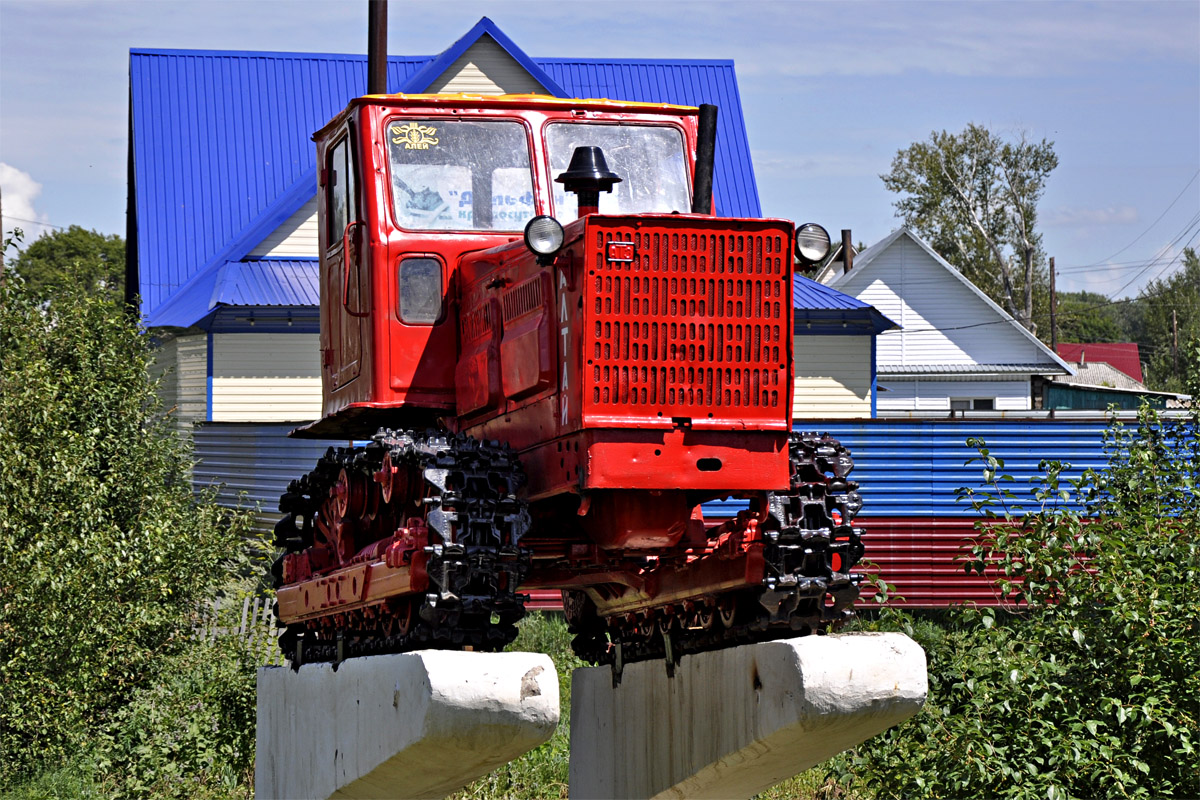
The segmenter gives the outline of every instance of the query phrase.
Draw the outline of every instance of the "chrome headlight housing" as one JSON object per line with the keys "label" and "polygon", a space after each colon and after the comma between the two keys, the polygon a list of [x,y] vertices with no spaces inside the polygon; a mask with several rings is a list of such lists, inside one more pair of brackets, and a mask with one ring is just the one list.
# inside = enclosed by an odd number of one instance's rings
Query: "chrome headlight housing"
{"label": "chrome headlight housing", "polygon": [[557,254],[564,244],[564,233],[563,226],[553,217],[546,215],[539,215],[529,220],[524,230],[524,241],[527,248],[541,258],[548,258]]}
{"label": "chrome headlight housing", "polygon": [[828,256],[831,248],[831,240],[827,231],[820,225],[813,223],[807,223],[797,227],[795,248],[797,257],[804,263],[810,265],[818,264]]}

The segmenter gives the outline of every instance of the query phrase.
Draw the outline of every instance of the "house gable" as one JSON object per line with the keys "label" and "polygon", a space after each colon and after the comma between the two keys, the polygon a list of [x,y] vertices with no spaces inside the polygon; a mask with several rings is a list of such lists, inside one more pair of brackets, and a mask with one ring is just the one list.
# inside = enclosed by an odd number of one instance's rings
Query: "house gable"
{"label": "house gable", "polygon": [[250,258],[304,258],[315,259],[319,257],[319,241],[317,199],[315,193],[312,198],[286,220],[248,253]]}
{"label": "house gable", "polygon": [[877,344],[879,373],[987,373],[1064,374],[1070,371],[1065,363],[910,232],[903,228],[864,252],[850,273],[834,279],[831,285],[868,303],[899,325],[901,329],[880,334]]}
{"label": "house gable", "polygon": [[483,35],[448,67],[444,73],[433,81],[425,91],[429,93],[518,94],[547,94],[547,89],[540,83],[511,55],[489,35]]}
{"label": "house gable", "polygon": [[[477,44],[488,40],[501,50],[542,88],[535,93],[549,94],[558,97],[568,97],[573,96],[547,73],[487,17],[483,17],[467,33],[439,55],[431,59],[394,91],[406,93],[435,93],[434,84],[448,75],[457,75],[461,70],[454,68],[461,63],[462,57],[474,49]],[[497,59],[497,66],[506,65],[507,61]],[[498,56],[493,49],[487,49],[493,58]]]}

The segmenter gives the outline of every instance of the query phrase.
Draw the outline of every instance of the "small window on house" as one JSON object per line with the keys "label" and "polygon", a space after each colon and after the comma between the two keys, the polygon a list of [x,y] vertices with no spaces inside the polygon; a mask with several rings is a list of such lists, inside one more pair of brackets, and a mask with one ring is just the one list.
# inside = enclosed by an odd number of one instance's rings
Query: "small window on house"
{"label": "small window on house", "polygon": [[994,398],[952,398],[950,401],[950,407],[952,411],[962,411],[973,410],[977,411],[988,410],[994,410],[995,406]]}

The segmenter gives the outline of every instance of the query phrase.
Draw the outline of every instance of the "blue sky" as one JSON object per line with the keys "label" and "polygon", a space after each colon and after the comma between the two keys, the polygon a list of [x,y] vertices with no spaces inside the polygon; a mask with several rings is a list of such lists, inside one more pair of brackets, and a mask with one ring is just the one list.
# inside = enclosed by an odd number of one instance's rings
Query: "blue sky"
{"label": "blue sky", "polygon": [[[1053,140],[1059,161],[1039,208],[1046,251],[1056,257],[1062,289],[1084,288],[1121,298],[1177,268],[1181,248],[1200,245],[1200,4],[1192,0],[1157,2],[767,2],[748,0],[713,2],[390,2],[389,51],[398,54],[435,54],[446,48],[486,13],[525,51],[536,56],[727,58],[735,60],[765,214],[824,224],[833,234],[850,227],[856,241],[875,242],[897,227],[890,194],[880,180],[896,151],[939,130],[959,131],[974,121],[1006,136]],[[37,232],[30,220],[124,234],[128,50],[134,47],[364,52],[366,36],[366,0],[114,0],[102,2],[0,0],[0,170],[6,230],[16,224]]]}

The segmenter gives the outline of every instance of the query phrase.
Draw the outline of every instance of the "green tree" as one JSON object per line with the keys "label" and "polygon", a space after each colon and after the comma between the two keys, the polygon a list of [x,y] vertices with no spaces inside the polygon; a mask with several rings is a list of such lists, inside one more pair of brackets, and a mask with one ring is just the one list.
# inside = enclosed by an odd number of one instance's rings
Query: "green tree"
{"label": "green tree", "polygon": [[1119,342],[1132,341],[1131,333],[1126,329],[1123,318],[1117,306],[1112,305],[1106,296],[1088,291],[1059,293],[1057,314],[1060,342],[1090,343],[1097,342]]}
{"label": "green tree", "polygon": [[[961,493],[988,522],[976,526],[979,537],[968,552],[966,569],[994,576],[1003,607],[951,611],[948,626],[919,625],[903,612],[887,611],[881,624],[907,630],[923,644],[929,657],[930,697],[920,715],[863,745],[846,758],[844,781],[869,785],[877,797],[980,797],[1044,799],[1110,797],[1200,797],[1197,745],[1200,724],[1200,621],[1195,614],[1200,598],[1200,409],[1185,419],[1164,417],[1144,406],[1135,426],[1113,422],[1106,435],[1110,464],[1070,482],[1063,479],[1064,464],[1043,461],[1045,475],[1036,492],[1042,507],[1023,514],[1012,508],[1003,463],[979,440],[977,459],[991,490]],[[1200,380],[1200,341],[1189,345],[1191,374]]]}
{"label": "green tree", "polygon": [[894,203],[898,216],[969,279],[1030,330],[1036,330],[1034,288],[1045,280],[1044,259],[1037,223],[1037,205],[1050,172],[1058,165],[1052,142],[1005,141],[984,127],[970,123],[962,133],[932,132],[929,141],[915,143],[895,154],[889,173],[880,176],[888,190],[905,195]]}
{"label": "green tree", "polygon": [[1184,249],[1182,261],[1183,268],[1166,278],[1154,280],[1143,289],[1134,307],[1134,335],[1146,363],[1145,378],[1149,388],[1167,391],[1184,392],[1188,362],[1175,348],[1176,337],[1180,344],[1200,335],[1200,258],[1193,248]]}
{"label": "green tree", "polygon": [[57,230],[39,237],[8,261],[8,267],[23,278],[29,290],[43,300],[50,300],[70,288],[76,287],[116,301],[124,301],[125,243],[121,236],[104,234],[73,225],[64,230]]}
{"label": "green tree", "polygon": [[189,480],[190,453],[165,423],[147,370],[150,342],[117,304],[78,285],[63,285],[50,304],[18,275],[6,275],[0,292],[0,556],[0,787],[93,749],[104,737],[121,740],[120,727],[132,701],[163,678],[165,666],[196,647],[192,626],[200,602],[215,597],[245,556],[247,519],[223,511],[207,497],[194,495]]}

